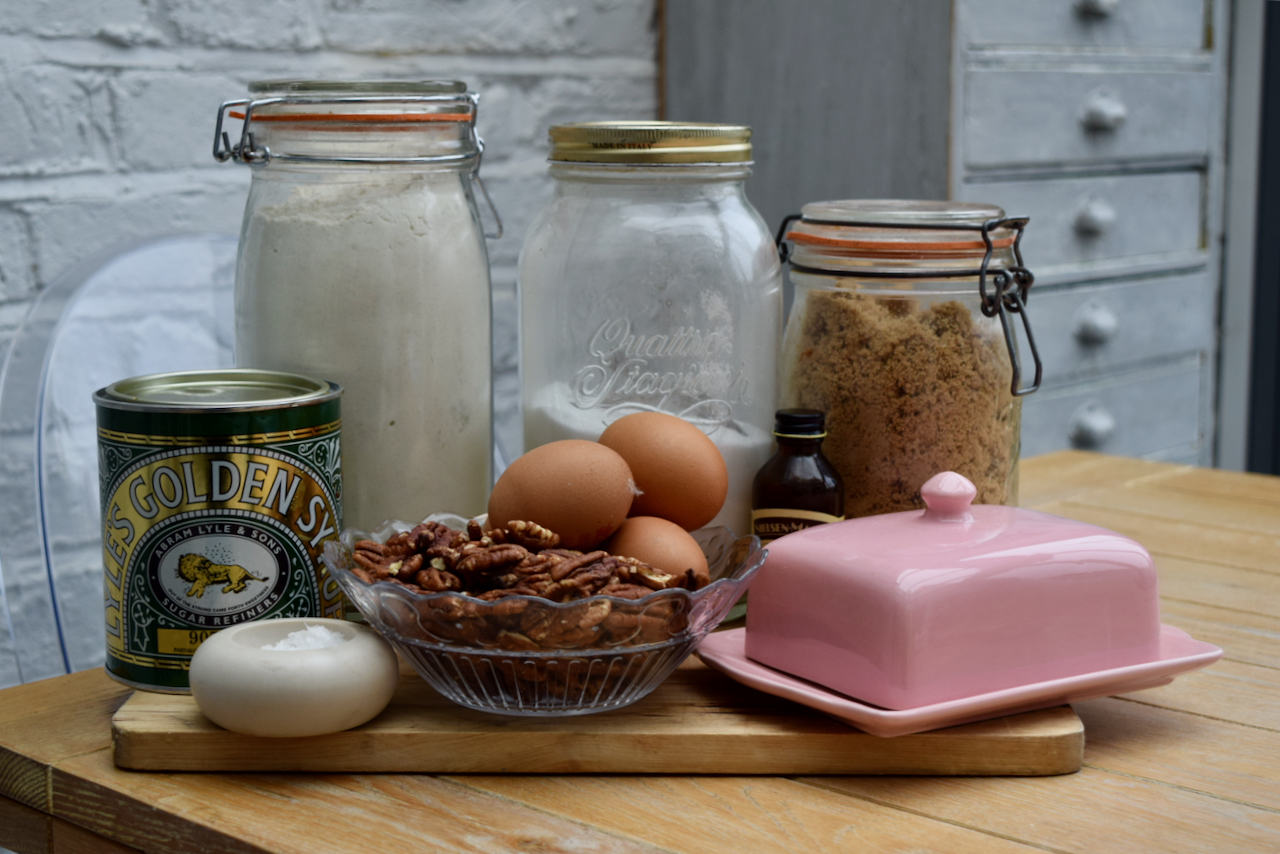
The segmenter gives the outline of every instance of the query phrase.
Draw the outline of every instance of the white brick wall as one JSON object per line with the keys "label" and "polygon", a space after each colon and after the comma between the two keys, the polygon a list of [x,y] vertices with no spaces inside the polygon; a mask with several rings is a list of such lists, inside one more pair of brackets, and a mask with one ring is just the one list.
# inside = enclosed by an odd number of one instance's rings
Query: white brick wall
{"label": "white brick wall", "polygon": [[[179,232],[238,232],[250,176],[245,166],[215,163],[211,154],[215,110],[222,101],[243,96],[254,79],[461,79],[482,96],[478,127],[488,143],[482,174],[506,224],[506,237],[490,243],[494,286],[498,434],[508,448],[519,448],[515,331],[515,262],[529,221],[551,193],[545,165],[547,126],[567,120],[653,117],[657,108],[655,0],[80,0],[0,0],[0,354],[4,353],[37,294],[80,260],[121,242]],[[20,673],[12,626],[49,612],[48,591],[39,583],[0,589],[0,686],[57,674],[63,664],[53,647],[28,660]],[[101,616],[100,583],[76,578],[59,580],[61,606],[85,632],[67,642],[77,669],[94,659],[83,648],[103,635],[90,613]],[[11,545],[32,551],[28,563],[39,566],[34,537],[15,522],[17,508],[0,487],[0,537],[27,536]],[[30,467],[0,462],[0,481],[30,480]],[[6,438],[17,444],[31,429],[24,419],[5,418]],[[23,635],[24,648],[44,643],[45,628]],[[141,317],[133,334],[144,336],[146,321]]]}
{"label": "white brick wall", "polygon": [[479,126],[488,146],[482,173],[507,226],[506,237],[490,243],[495,294],[500,436],[513,448],[520,437],[515,418],[514,265],[527,224],[551,191],[545,168],[545,129],[555,122],[592,119],[653,117],[657,110],[655,0],[252,0],[0,0],[0,348],[4,348],[34,295],[76,261],[117,241],[178,231],[237,232],[249,178],[246,167],[215,163],[210,155],[214,115],[220,101],[243,95],[249,80],[269,78],[398,79],[462,79],[481,95]]}

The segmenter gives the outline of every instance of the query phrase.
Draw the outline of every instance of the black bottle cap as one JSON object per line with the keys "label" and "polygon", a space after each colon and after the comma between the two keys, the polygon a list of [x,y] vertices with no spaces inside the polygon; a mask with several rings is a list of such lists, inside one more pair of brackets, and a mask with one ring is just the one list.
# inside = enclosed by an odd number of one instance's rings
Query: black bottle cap
{"label": "black bottle cap", "polygon": [[780,409],[775,412],[775,434],[793,436],[807,436],[820,437],[824,435],[825,413],[819,410],[807,409]]}

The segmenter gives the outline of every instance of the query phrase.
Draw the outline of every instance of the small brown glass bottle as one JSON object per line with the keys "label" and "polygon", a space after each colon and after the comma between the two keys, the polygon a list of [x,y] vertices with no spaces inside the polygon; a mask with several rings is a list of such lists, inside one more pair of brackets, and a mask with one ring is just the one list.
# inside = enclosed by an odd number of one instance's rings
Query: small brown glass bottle
{"label": "small brown glass bottle", "polygon": [[844,488],[841,476],[821,451],[822,440],[826,436],[824,412],[808,409],[780,409],[775,414],[775,435],[779,449],[755,475],[752,492],[752,531],[765,544],[789,532],[844,519]]}

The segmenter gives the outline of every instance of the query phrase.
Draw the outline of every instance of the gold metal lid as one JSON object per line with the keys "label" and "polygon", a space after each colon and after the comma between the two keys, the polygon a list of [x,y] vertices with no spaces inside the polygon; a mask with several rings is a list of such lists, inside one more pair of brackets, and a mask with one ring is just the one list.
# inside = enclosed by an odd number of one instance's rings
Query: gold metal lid
{"label": "gold metal lid", "polygon": [[556,125],[550,128],[551,160],[608,164],[649,164],[742,163],[751,161],[751,129],[747,126],[653,121],[613,121]]}

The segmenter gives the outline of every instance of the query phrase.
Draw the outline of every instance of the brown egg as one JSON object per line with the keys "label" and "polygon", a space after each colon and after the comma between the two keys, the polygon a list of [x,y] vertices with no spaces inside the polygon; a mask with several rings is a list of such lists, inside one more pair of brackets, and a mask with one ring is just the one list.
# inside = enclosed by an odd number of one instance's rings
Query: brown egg
{"label": "brown egg", "polygon": [[517,520],[532,521],[560,535],[562,548],[584,550],[596,545],[613,533],[625,520],[634,495],[630,469],[623,458],[605,446],[587,440],[562,440],[543,445],[526,452],[507,468],[494,486],[488,505],[489,527],[500,527]]}
{"label": "brown egg", "polygon": [[665,519],[649,516],[635,516],[627,519],[614,535],[600,546],[611,553],[641,560],[671,574],[682,574],[692,567],[697,578],[699,588],[709,582],[709,572],[707,560],[701,548],[694,538],[680,526]]}
{"label": "brown egg", "polygon": [[721,509],[728,491],[728,473],[723,457],[713,441],[696,426],[676,416],[654,412],[642,412],[625,416],[609,425],[599,439],[600,443],[614,450],[626,460],[641,494],[636,496],[630,511],[631,516],[657,516],[674,522],[687,530],[700,528],[712,520]]}

